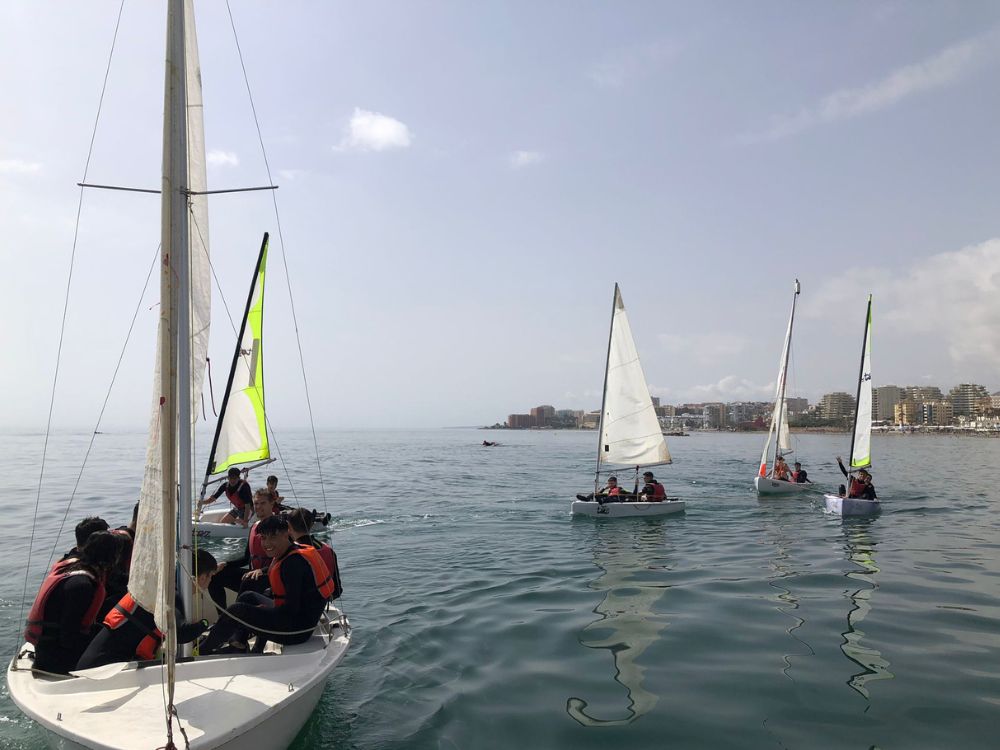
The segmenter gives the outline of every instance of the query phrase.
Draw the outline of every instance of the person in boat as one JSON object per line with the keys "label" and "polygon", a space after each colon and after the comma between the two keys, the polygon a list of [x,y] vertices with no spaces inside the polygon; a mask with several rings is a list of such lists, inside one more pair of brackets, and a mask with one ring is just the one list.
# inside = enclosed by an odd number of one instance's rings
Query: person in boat
{"label": "person in boat", "polygon": [[222,483],[215,493],[201,504],[206,505],[210,504],[225,494],[231,505],[230,511],[220,519],[220,523],[237,524],[246,527],[248,522],[248,514],[252,506],[252,492],[249,484],[246,480],[241,478],[241,470],[237,467],[231,467],[227,474],[227,481]]}
{"label": "person in boat", "polygon": [[[165,635],[156,627],[153,614],[139,605],[127,591],[103,619],[103,625],[84,652],[76,666],[77,670],[89,669],[113,663],[135,661],[146,661],[154,659]],[[186,623],[179,594],[177,598],[178,643],[183,644],[193,641],[211,627],[206,619]],[[203,590],[207,589],[217,567],[216,559],[206,550],[199,548],[194,558],[197,586]]]}
{"label": "person in boat", "polygon": [[262,521],[274,515],[276,503],[273,494],[267,487],[257,489],[253,496],[252,507],[258,519],[250,528],[245,548],[241,557],[220,563],[208,589],[211,598],[220,611],[226,607],[226,588],[237,593],[246,589],[264,590],[265,580],[264,576],[270,560],[264,550],[258,529]]}
{"label": "person in boat", "polygon": [[640,493],[639,499],[642,501],[655,502],[663,502],[666,498],[666,494],[664,486],[655,479],[654,475],[650,470],[643,473],[644,485]]}
{"label": "person in boat", "polygon": [[336,590],[330,571],[317,550],[310,545],[298,545],[290,539],[287,519],[279,515],[272,515],[258,523],[259,534],[271,563],[268,567],[268,580],[271,596],[251,591],[242,592],[235,603],[226,609],[200,646],[201,654],[216,653],[228,643],[230,651],[241,652],[247,649],[246,637],[250,634],[257,636],[255,651],[262,651],[265,639],[286,645],[302,643],[309,639],[327,604]]}
{"label": "person in boat", "polygon": [[105,600],[105,585],[107,574],[118,559],[120,546],[114,535],[107,531],[99,531],[91,534],[79,548],[78,556],[57,563],[43,581],[28,615],[24,636],[35,648],[33,669],[53,674],[66,674],[74,668],[96,632],[98,613]]}
{"label": "person in boat", "polygon": [[802,467],[800,462],[793,463],[794,469],[792,472],[791,477],[792,482],[799,483],[813,483],[808,478],[808,474]]}
{"label": "person in boat", "polygon": [[853,499],[876,500],[877,496],[872,480],[871,474],[866,469],[861,469],[857,471],[855,476],[851,476],[843,463],[842,458],[838,456],[836,459],[840,470],[849,481],[847,493],[847,497]]}
{"label": "person in boat", "polygon": [[289,526],[289,535],[293,542],[303,545],[311,545],[316,549],[330,570],[336,590],[331,599],[339,598],[342,593],[342,586],[338,560],[336,553],[330,546],[308,534],[315,520],[315,512],[302,508],[297,508],[285,516]]}
{"label": "person in boat", "polygon": [[291,511],[291,508],[283,505],[284,497],[280,495],[277,488],[278,482],[278,478],[274,475],[269,475],[266,480],[266,486],[274,495],[276,502],[276,512],[284,512]]}
{"label": "person in boat", "polygon": [[776,480],[785,481],[789,481],[789,468],[783,457],[779,455],[776,459],[772,471],[772,478]]}
{"label": "person in boat", "polygon": [[592,493],[586,495],[578,494],[577,499],[583,501],[592,501],[596,499],[599,504],[610,502],[622,502],[631,497],[618,484],[617,477],[612,475],[608,477],[607,484],[599,490],[596,494]]}
{"label": "person in boat", "polygon": [[82,547],[92,533],[108,531],[110,526],[104,519],[97,516],[91,516],[84,519],[77,524],[75,528],[75,539],[76,545],[62,556],[59,562],[63,562],[72,559],[78,558]]}

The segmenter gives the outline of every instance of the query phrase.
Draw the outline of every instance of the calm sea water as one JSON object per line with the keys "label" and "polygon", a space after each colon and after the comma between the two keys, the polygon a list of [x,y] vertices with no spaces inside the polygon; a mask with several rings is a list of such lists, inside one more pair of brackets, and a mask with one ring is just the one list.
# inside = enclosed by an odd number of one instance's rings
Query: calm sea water
{"label": "calm sea water", "polygon": [[[844,521],[825,515],[816,499],[758,501],[750,486],[763,439],[758,435],[700,434],[669,440],[675,463],[658,471],[671,493],[688,500],[687,513],[664,519],[572,519],[568,513],[571,496],[592,486],[593,433],[432,430],[405,432],[346,432],[321,434],[320,450],[345,584],[344,606],[354,625],[352,649],[331,678],[319,708],[293,748],[404,748],[997,748],[1000,738],[1000,439],[874,437],[875,478],[885,511],[876,519]],[[141,474],[143,435],[100,435],[61,539],[54,540],[89,436],[59,436],[52,444],[28,586],[32,596],[49,553],[71,547],[72,525],[85,514],[99,512],[117,525],[127,520]],[[8,659],[15,647],[41,437],[0,436],[0,473],[8,484],[7,527],[2,555],[0,649]],[[288,495],[288,475],[304,505],[323,507],[311,445],[304,436],[287,436],[279,446],[295,460],[276,470]],[[847,451],[849,436],[807,435],[798,439],[798,453],[814,479],[831,489],[841,482],[832,458]],[[0,748],[43,748],[42,733],[15,710],[4,689],[0,699]],[[498,448],[481,448],[483,438],[502,440]]]}

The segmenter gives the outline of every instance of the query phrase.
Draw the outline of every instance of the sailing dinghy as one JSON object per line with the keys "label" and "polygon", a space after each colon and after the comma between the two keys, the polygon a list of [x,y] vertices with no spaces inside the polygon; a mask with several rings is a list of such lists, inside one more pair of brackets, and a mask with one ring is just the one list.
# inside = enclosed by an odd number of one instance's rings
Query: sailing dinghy
{"label": "sailing dinghy", "polygon": [[[780,496],[799,495],[810,487],[805,483],[773,479],[773,468],[778,456],[787,456],[792,450],[785,394],[789,358],[797,297],[800,293],[800,284],[796,279],[790,316],[778,371],[775,400],[770,428],[763,449],[759,466],[758,475],[754,480],[754,486],[759,496]],[[774,451],[770,453],[772,436],[774,440]],[[769,458],[771,462],[771,470],[767,469]]]}
{"label": "sailing dinghy", "polygon": [[[869,294],[867,309],[856,400],[850,457],[849,474],[871,466],[872,401],[871,356],[872,299]],[[825,507],[828,512],[843,516],[862,516],[876,514],[882,509],[879,501],[825,494]]]}
{"label": "sailing dinghy", "polygon": [[192,549],[191,515],[193,406],[200,398],[210,319],[210,270],[207,243],[207,205],[200,79],[192,0],[168,0],[162,192],[161,297],[151,421],[129,585],[131,595],[155,616],[156,625],[165,635],[162,661],[113,664],[64,677],[33,672],[33,646],[23,645],[6,672],[10,696],[19,708],[46,730],[51,747],[63,749],[126,750],[160,747],[199,750],[284,750],[292,742],[318,702],[327,679],[350,645],[350,630],[346,619],[331,604],[307,642],[260,655],[177,658],[177,632],[174,610],[176,580],[187,611],[192,613],[190,571],[178,566],[178,551]]}
{"label": "sailing dinghy", "polygon": [[[600,424],[598,430],[598,447],[594,491],[595,497],[600,487],[602,470],[607,474],[612,466],[634,468],[637,486],[640,469],[672,463],[651,399],[619,288],[615,284]],[[668,498],[662,501],[604,502],[577,500],[572,503],[572,514],[600,517],[647,516],[661,516],[684,511],[685,502]]]}

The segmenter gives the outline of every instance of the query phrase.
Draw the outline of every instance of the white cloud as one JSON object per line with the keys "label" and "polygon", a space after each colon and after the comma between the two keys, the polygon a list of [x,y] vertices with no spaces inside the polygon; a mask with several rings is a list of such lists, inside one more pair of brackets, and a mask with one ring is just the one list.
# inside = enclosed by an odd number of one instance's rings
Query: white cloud
{"label": "white cloud", "polygon": [[825,96],[816,104],[789,115],[775,116],[766,131],[742,135],[737,142],[748,143],[776,140],[796,134],[811,127],[860,116],[887,108],[908,97],[955,83],[995,53],[998,34],[995,30],[951,46],[922,61],[898,68],[882,78],[860,87],[841,89]]}
{"label": "white cloud", "polygon": [[876,337],[881,329],[927,351],[946,353],[952,363],[964,370],[980,367],[994,372],[1000,368],[1000,239],[995,238],[982,243],[920,260],[908,269],[890,269],[851,270],[827,281],[803,308],[809,316],[836,319],[849,290],[857,290],[856,298],[865,292],[872,292]]}
{"label": "white cloud", "polygon": [[512,169],[520,169],[543,161],[545,156],[542,152],[519,150],[511,153],[509,157],[509,163]]}
{"label": "white cloud", "polygon": [[407,125],[395,118],[378,113],[355,108],[340,144],[333,149],[337,151],[381,151],[409,147],[413,137]]}
{"label": "white cloud", "polygon": [[239,158],[235,152],[219,150],[210,150],[206,156],[206,160],[209,165],[214,166],[234,167],[239,165]]}
{"label": "white cloud", "polygon": [[588,76],[595,85],[602,88],[620,88],[649,70],[661,67],[679,54],[681,47],[676,42],[660,40],[652,43],[640,44],[608,53],[590,69]]}
{"label": "white cloud", "polygon": [[745,337],[722,332],[695,335],[659,334],[658,339],[665,350],[673,354],[678,354],[700,364],[714,364],[726,361],[743,353],[751,342]]}
{"label": "white cloud", "polygon": [[29,162],[17,159],[0,160],[0,174],[15,174],[19,175],[36,174],[40,172],[42,167],[41,163]]}

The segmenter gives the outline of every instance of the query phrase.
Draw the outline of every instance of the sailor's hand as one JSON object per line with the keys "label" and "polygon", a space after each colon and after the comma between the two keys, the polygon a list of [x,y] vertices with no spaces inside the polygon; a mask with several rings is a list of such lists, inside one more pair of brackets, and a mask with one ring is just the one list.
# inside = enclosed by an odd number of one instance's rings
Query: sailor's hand
{"label": "sailor's hand", "polygon": [[201,506],[211,504],[215,502],[217,498],[213,497],[209,497],[209,498],[201,500],[198,501],[199,506]]}
{"label": "sailor's hand", "polygon": [[244,580],[255,580],[259,578],[263,575],[263,571],[259,569],[247,572],[242,578]]}

